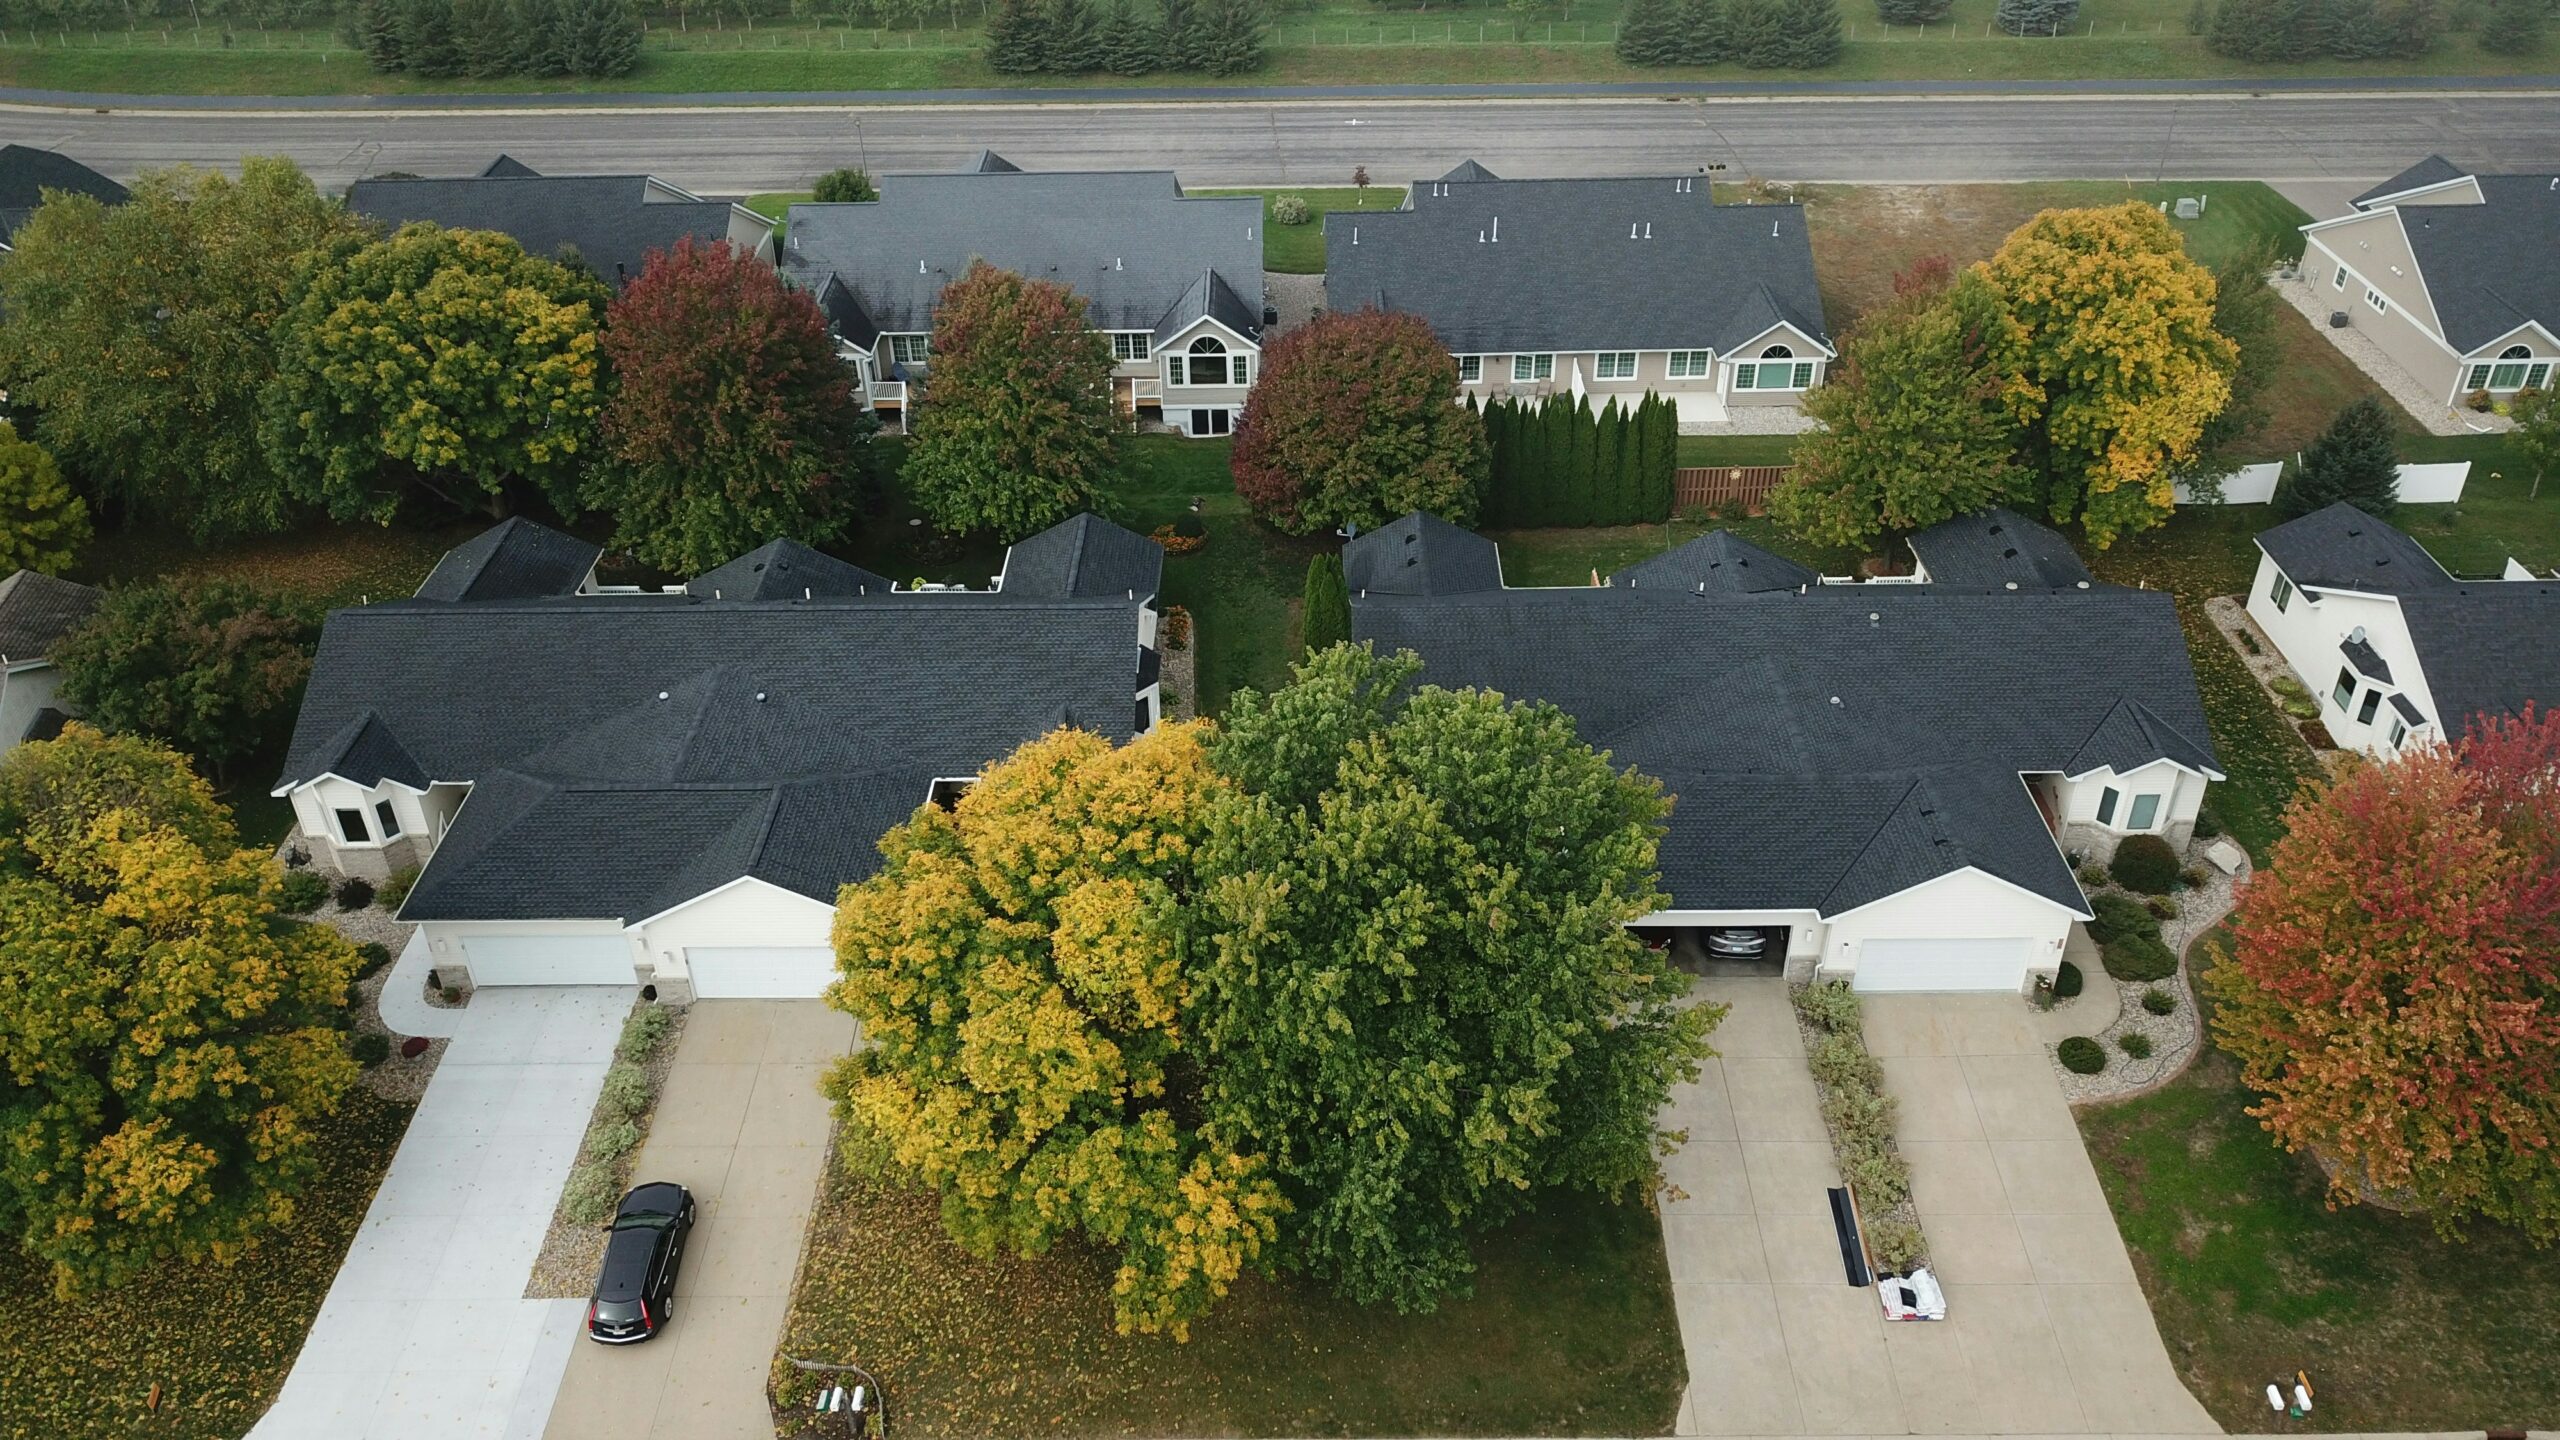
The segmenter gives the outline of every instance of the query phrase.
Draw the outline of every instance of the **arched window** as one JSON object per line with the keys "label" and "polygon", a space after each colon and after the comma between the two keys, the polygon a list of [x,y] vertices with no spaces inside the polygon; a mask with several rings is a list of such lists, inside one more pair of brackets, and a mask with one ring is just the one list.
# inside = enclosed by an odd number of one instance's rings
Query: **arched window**
{"label": "arched window", "polygon": [[2517,360],[2529,358],[2531,353],[2529,347],[2520,344],[2511,346],[2502,351],[2499,357],[2502,360]]}
{"label": "arched window", "polygon": [[1815,366],[1809,361],[1795,361],[1790,345],[1776,342],[1763,348],[1759,362],[1743,361],[1735,365],[1735,389],[1804,390],[1813,383]]}
{"label": "arched window", "polygon": [[1784,344],[1772,344],[1762,351],[1762,359],[1787,359],[1792,358],[1792,351],[1790,347]]}
{"label": "arched window", "polygon": [[2510,391],[2526,388],[2539,388],[2550,379],[2551,364],[2547,361],[2533,361],[2530,347],[2518,343],[2502,350],[2494,364],[2475,364],[2470,367],[2469,388],[2475,390]]}
{"label": "arched window", "polygon": [[1204,335],[1190,343],[1186,356],[1171,361],[1169,380],[1174,384],[1207,385],[1224,385],[1230,383],[1230,365],[1223,342],[1213,336]]}

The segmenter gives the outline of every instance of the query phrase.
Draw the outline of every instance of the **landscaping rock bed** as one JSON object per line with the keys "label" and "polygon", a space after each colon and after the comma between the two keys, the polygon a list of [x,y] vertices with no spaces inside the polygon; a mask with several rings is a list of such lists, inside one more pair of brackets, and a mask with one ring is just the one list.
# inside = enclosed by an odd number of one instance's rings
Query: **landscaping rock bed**
{"label": "landscaping rock bed", "polygon": [[1198,638],[1196,617],[1188,620],[1191,628],[1183,643],[1177,646],[1168,641],[1159,647],[1161,668],[1160,682],[1169,698],[1163,710],[1167,720],[1188,720],[1197,717],[1197,670]]}
{"label": "landscaping rock bed", "polygon": [[[2203,868],[2204,884],[2181,887],[2176,894],[2177,913],[2160,921],[2160,940],[2179,961],[2174,972],[2157,981],[2121,981],[2100,967],[2085,973],[2086,988],[2093,994],[2103,987],[2113,989],[2117,1013],[2100,1028],[2084,1034],[2097,1041],[2107,1063],[2097,1074],[2080,1074],[2061,1062],[2060,1039],[2046,1032],[2064,1095],[2073,1105],[2119,1099],[2151,1091],[2182,1073],[2206,1043],[2192,979],[2189,950],[2230,912],[2238,886],[2251,874],[2245,855],[2238,873],[2229,876],[2203,858],[2212,841],[2191,842],[2182,859],[2184,866]],[[2174,1006],[2166,1015],[2154,1013],[2144,1005],[2145,992],[2157,989],[2173,998]],[[2134,1035],[2150,1052],[2143,1057],[2128,1053],[2123,1042]],[[2103,895],[2128,893],[2111,886],[2090,887],[2093,902]]]}
{"label": "landscaping rock bed", "polygon": [[388,1057],[365,1068],[361,1082],[368,1091],[387,1100],[414,1105],[424,1093],[448,1041],[442,1038],[431,1039],[423,1052],[411,1057],[400,1053],[399,1042],[405,1037],[384,1023],[379,1009],[382,990],[393,974],[395,960],[415,927],[399,922],[377,906],[345,911],[332,901],[313,914],[299,919],[332,927],[358,945],[379,944],[389,957],[353,986],[354,1008],[351,1035],[383,1035],[391,1046]]}
{"label": "landscaping rock bed", "polygon": [[[1838,1170],[1854,1198],[1870,1262],[1877,1272],[1907,1274],[1927,1263],[1926,1238],[1910,1195],[1909,1172],[1894,1140],[1895,1104],[1883,1087],[1881,1068],[1865,1048],[1857,996],[1845,983],[1835,981],[1789,986],[1790,1004],[1813,1076]],[[1844,1045],[1855,1051],[1854,1063],[1844,1068],[1825,1062],[1823,1051]]]}
{"label": "landscaping rock bed", "polygon": [[[2270,639],[2247,613],[2243,597],[2218,596],[2207,599],[2204,609],[2210,621],[2254,677],[2269,703],[2301,739],[2301,721],[2285,712],[2286,696],[2275,687],[2280,680],[2303,685],[2302,677],[2296,676]],[[2352,758],[2353,752],[2315,744],[2304,738],[2304,745],[2325,768],[2333,773]]]}
{"label": "landscaping rock bed", "polygon": [[[602,1224],[570,1219],[570,1196],[564,1186],[541,1251],[530,1272],[523,1297],[529,1299],[582,1299],[591,1295],[609,1232]],[[609,1092],[600,1095],[581,1141],[580,1159],[582,1163],[600,1133],[629,1120],[640,1137],[609,1163],[616,1178],[613,1188],[616,1200],[626,1187],[680,1040],[686,1013],[685,1007],[636,1000],[633,1014],[654,1010],[670,1016],[665,1029],[637,1063],[646,1081],[646,1103],[630,1115],[613,1105]],[[626,1022],[624,1039],[617,1054],[627,1056],[633,1028]]]}
{"label": "landscaping rock bed", "polygon": [[2512,428],[2512,420],[2495,414],[2452,409],[2387,354],[2372,339],[2356,328],[2331,329],[2326,321],[2330,312],[2351,308],[2346,302],[2348,293],[2315,285],[2308,276],[2279,277],[2271,279],[2271,287],[2309,320],[2315,329],[2432,435],[2449,436],[2502,432]]}

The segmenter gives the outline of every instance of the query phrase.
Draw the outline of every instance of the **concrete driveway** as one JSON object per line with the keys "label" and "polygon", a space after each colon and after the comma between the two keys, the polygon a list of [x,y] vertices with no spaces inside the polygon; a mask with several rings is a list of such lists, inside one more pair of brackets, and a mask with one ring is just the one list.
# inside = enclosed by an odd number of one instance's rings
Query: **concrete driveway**
{"label": "concrete driveway", "polygon": [[2055,1077],[2019,1001],[2009,997],[1878,996],[1867,999],[1867,1037],[1901,1106],[1899,1139],[1914,1168],[1915,1195],[1951,1305],[1947,1322],[1886,1323],[1871,1291],[1847,1286],[1825,1194],[1837,1174],[1783,983],[1775,979],[1701,979],[1694,993],[1733,1007],[1712,1041],[1722,1056],[1672,1098],[1664,1123],[1689,1130],[1689,1141],[1666,1161],[1663,1233],[1691,1382],[1676,1424],[1681,1435],[2220,1433],[2174,1376]]}
{"label": "concrete driveway", "polygon": [[574,1347],[544,1434],[551,1440],[771,1440],[765,1385],[831,1134],[831,1113],[816,1084],[827,1063],[849,1050],[855,1031],[853,1020],[815,1000],[709,1000],[693,1004],[636,1168],[635,1181],[674,1180],[690,1188],[700,1207],[694,1237],[678,1284],[673,1320],[660,1336],[640,1345],[611,1347],[582,1341]]}

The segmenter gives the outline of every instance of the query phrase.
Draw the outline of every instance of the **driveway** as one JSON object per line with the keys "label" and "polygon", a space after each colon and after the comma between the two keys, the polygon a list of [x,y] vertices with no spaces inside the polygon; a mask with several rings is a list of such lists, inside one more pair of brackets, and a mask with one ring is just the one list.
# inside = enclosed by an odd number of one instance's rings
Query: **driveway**
{"label": "driveway", "polygon": [[636,1167],[635,1180],[676,1180],[694,1192],[699,1209],[694,1238],[679,1280],[673,1321],[659,1337],[635,1346],[576,1343],[543,1434],[551,1440],[771,1440],[765,1385],[832,1131],[831,1112],[816,1083],[829,1062],[848,1051],[855,1033],[852,1019],[815,1000],[708,1000],[692,1006]]}
{"label": "driveway", "polygon": [[1687,1143],[1666,1161],[1663,1232],[1691,1383],[1676,1423],[1679,1434],[2219,1434],[2173,1373],[2056,1080],[2020,1002],[2010,997],[1872,996],[1867,1001],[1867,1037],[1901,1106],[1900,1141],[1913,1166],[1916,1198],[1951,1308],[1944,1323],[1886,1323],[1872,1292],[1846,1284],[1825,1194],[1837,1174],[1782,980],[1701,979],[1694,993],[1733,1007],[1712,1041],[1722,1056],[1673,1096],[1664,1123],[1690,1131]]}
{"label": "driveway", "polygon": [[[464,1011],[405,1010],[396,1025],[443,1028],[453,1036],[274,1406],[251,1432],[253,1440],[451,1440],[455,1437],[525,1440],[538,1434],[582,1309],[578,1302],[521,1299],[634,992],[624,987],[482,989]],[[425,950],[413,942],[388,985],[422,988]]]}

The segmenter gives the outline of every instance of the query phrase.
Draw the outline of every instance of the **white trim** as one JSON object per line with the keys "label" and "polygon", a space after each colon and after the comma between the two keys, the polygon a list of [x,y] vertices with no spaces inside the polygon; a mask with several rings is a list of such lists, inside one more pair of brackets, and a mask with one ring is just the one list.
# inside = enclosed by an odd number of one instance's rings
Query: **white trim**
{"label": "white trim", "polygon": [[1837,352],[1822,340],[1807,334],[1790,322],[1780,321],[1720,352],[1720,356],[1731,356],[1743,347],[1757,342],[1774,331],[1783,329],[1822,350],[1824,359],[1837,358]]}
{"label": "white trim", "polygon": [[1967,865],[1940,874],[1840,912],[1820,916],[1827,923],[1836,923],[1848,917],[1958,875],[1975,874],[2015,891],[2021,895],[2052,907],[2076,919],[2085,920],[2094,918],[2092,911],[2064,905],[1977,866]]}
{"label": "white trim", "polygon": [[754,875],[742,875],[650,916],[623,924],[626,931],[635,931],[744,885],[758,885],[822,909],[832,910],[833,906]]}
{"label": "white trim", "polygon": [[[2136,767],[2136,771],[2156,765],[2166,765],[2176,770],[2213,782],[2224,782],[2228,777],[2220,771],[2192,767],[2164,754],[2142,762]],[[2119,777],[2134,773],[2106,765],[2100,765],[2076,774],[2065,772],[2020,772],[2022,778],[2031,773],[2060,773],[2064,779],[2076,784],[2102,772]]]}
{"label": "white trim", "polygon": [[2502,347],[2512,341],[2512,337],[2527,331],[2538,332],[2556,351],[2560,351],[2560,337],[2538,320],[2525,320],[2507,331],[2487,341],[2461,357],[2467,361],[2480,359],[2480,352],[2495,346]]}
{"label": "white trim", "polygon": [[1187,323],[1164,342],[1153,347],[1151,355],[1160,355],[1192,334],[1202,324],[1212,325],[1257,355],[1261,347],[1258,341],[1228,325],[1213,315],[1205,314]]}
{"label": "white trim", "polygon": [[271,798],[285,798],[302,789],[313,787],[325,780],[335,780],[362,790],[371,791],[387,787],[397,788],[417,796],[425,796],[434,785],[443,784],[468,786],[474,782],[431,779],[424,789],[386,776],[375,782],[359,782],[333,771],[324,771],[305,780],[283,784],[269,792]]}
{"label": "white trim", "polygon": [[2379,213],[2386,209],[2396,209],[2407,200],[2464,186],[2469,186],[2476,202],[2486,204],[2485,194],[2478,188],[2476,175],[2464,174],[2449,180],[2441,181],[2373,197],[2355,205],[2353,212],[2363,214]]}

